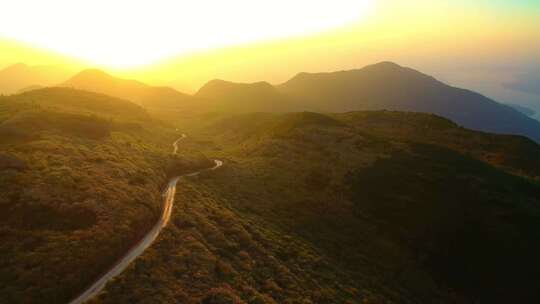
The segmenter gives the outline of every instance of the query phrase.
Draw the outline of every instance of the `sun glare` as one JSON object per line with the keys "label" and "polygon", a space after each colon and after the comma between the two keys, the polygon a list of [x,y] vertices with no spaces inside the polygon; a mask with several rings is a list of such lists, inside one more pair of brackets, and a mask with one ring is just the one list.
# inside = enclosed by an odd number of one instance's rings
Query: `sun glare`
{"label": "sun glare", "polygon": [[53,0],[49,1],[19,0],[3,4],[0,19],[0,36],[6,37],[108,66],[123,67],[145,64],[168,57],[188,52],[272,39],[311,34],[356,22],[369,13],[373,5],[373,0],[342,0],[324,1],[302,0],[275,0],[271,1],[243,0],[218,1],[212,0],[183,1],[169,0],[120,0],[116,1],[102,0]]}

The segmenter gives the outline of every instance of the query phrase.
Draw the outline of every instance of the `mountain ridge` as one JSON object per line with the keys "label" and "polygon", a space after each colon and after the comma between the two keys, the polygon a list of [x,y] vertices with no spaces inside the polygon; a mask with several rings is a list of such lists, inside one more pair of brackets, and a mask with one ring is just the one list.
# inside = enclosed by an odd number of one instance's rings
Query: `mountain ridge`
{"label": "mountain ridge", "polygon": [[60,86],[97,92],[115,97],[126,99],[146,107],[182,107],[191,102],[192,97],[186,94],[177,91],[169,87],[163,87],[151,86],[137,80],[118,78],[98,69],[87,69],[78,73],[66,81],[60,84]]}
{"label": "mountain ridge", "polygon": [[244,83],[232,82],[218,79],[214,79],[205,84],[195,93],[194,97],[203,100],[205,104],[214,109],[218,109],[226,111],[235,111],[248,112],[252,111],[259,112],[280,112],[298,109],[294,101],[278,91],[276,87],[265,81],[249,83]]}
{"label": "mountain ridge", "polygon": [[[483,95],[470,90],[450,86],[433,77],[408,67],[404,67],[392,62],[385,61],[358,69],[333,72],[313,73],[301,72],[282,84],[272,85],[267,82],[241,83],[215,79],[208,82],[192,95],[182,93],[172,88],[151,86],[136,80],[118,78],[100,70],[94,69],[84,70],[59,85],[96,92],[130,100],[145,107],[167,109],[207,111],[276,112],[306,111],[325,112],[341,112],[371,110],[389,110],[433,113],[448,118],[462,126],[476,130],[506,134],[524,135],[540,143],[540,122],[509,106],[497,102]],[[20,64],[13,67],[20,68],[26,65]]]}
{"label": "mountain ridge", "polygon": [[383,62],[359,69],[345,71],[321,73],[300,73],[288,81],[277,86],[278,90],[296,99],[304,100],[304,105],[312,110],[331,112],[341,112],[363,110],[388,110],[424,112],[436,114],[448,118],[465,127],[490,132],[524,135],[540,142],[540,122],[533,119],[509,107],[470,90],[453,87],[443,83],[433,77],[410,68],[401,67],[397,63]]}

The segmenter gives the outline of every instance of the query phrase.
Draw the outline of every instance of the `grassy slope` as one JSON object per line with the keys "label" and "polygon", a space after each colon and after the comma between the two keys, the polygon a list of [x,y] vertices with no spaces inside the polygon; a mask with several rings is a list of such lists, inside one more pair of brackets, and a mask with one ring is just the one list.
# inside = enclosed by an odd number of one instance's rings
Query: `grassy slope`
{"label": "grassy slope", "polygon": [[[68,89],[55,88],[39,90],[0,99],[0,205],[0,283],[1,303],[65,303],[107,268],[155,222],[161,211],[161,190],[166,180],[165,167],[170,160],[171,143],[176,136],[165,127],[152,121],[144,110],[130,102],[96,94]],[[11,162],[19,165],[6,165]]]}
{"label": "grassy slope", "polygon": [[221,119],[211,116],[196,121],[200,128],[194,128],[190,147],[225,159],[225,168],[199,178],[181,181],[172,224],[156,246],[119,278],[97,302],[111,303],[128,302],[137,299],[141,302],[226,303],[237,297],[248,303],[360,303],[363,299],[374,302],[425,303],[487,302],[530,301],[538,299],[534,289],[540,271],[534,258],[540,251],[537,245],[539,185],[533,180],[538,177],[531,155],[538,152],[539,146],[523,138],[491,135],[466,130],[433,115],[391,112],[360,112],[328,116],[311,113],[287,114],[254,114],[234,116]]}

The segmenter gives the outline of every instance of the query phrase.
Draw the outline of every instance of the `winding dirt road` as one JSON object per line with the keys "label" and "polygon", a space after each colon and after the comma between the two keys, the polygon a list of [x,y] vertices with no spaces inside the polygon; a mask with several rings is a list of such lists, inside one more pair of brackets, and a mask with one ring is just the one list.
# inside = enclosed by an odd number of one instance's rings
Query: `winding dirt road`
{"label": "winding dirt road", "polygon": [[[172,211],[176,190],[176,185],[179,179],[183,176],[194,176],[200,174],[201,172],[214,170],[222,166],[223,162],[219,160],[214,160],[215,165],[211,168],[175,177],[169,181],[168,185],[164,193],[165,200],[163,212],[159,220],[149,232],[116,263],[113,267],[98,279],[87,289],[75,299],[70,302],[70,304],[81,304],[98,295],[103,289],[109,281],[124,271],[130,263],[131,263],[139,256],[154,242],[161,231],[169,222]],[[184,133],[180,138],[173,143],[173,154],[176,154],[178,149],[178,143],[187,137]]]}

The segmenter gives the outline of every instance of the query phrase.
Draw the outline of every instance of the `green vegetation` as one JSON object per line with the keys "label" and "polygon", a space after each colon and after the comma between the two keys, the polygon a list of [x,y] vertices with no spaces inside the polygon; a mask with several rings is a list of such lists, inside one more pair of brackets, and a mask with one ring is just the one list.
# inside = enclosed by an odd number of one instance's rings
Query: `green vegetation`
{"label": "green vegetation", "polygon": [[[436,115],[386,111],[325,114],[307,112],[276,114],[265,113],[229,114],[195,111],[150,112],[126,100],[65,88],[40,89],[0,99],[0,303],[65,303],[80,293],[140,239],[157,220],[162,210],[162,191],[168,178],[212,165],[210,157],[225,161],[222,169],[180,179],[170,223],[148,249],[91,303],[268,303],[538,303],[540,236],[540,146],[527,138],[470,131]],[[232,100],[238,98],[237,84],[214,83]],[[190,135],[179,143],[178,155],[171,155],[173,141],[180,137],[180,130]],[[268,84],[249,85],[259,89],[274,91]]]}
{"label": "green vegetation", "polygon": [[173,164],[177,161],[171,155],[173,139],[180,137],[164,125],[152,120],[144,110],[129,102],[101,95],[68,89],[54,89],[39,90],[0,99],[0,194],[0,291],[2,303],[65,303],[109,267],[153,225],[161,214],[161,193],[171,169],[188,170],[193,164],[183,160],[183,168]]}
{"label": "green vegetation", "polygon": [[[463,129],[444,119],[432,115],[383,111],[324,115],[315,113],[214,115],[184,123],[183,127],[190,127],[191,140],[185,146],[225,160],[225,166],[217,171],[180,181],[172,222],[154,246],[112,284],[95,302],[100,303],[153,302],[216,303],[370,303],[534,303],[538,298],[535,288],[540,272],[536,258],[540,252],[538,244],[540,187],[535,169],[524,162],[540,148],[525,138],[487,134]],[[515,155],[506,155],[506,151],[516,151]]]}

